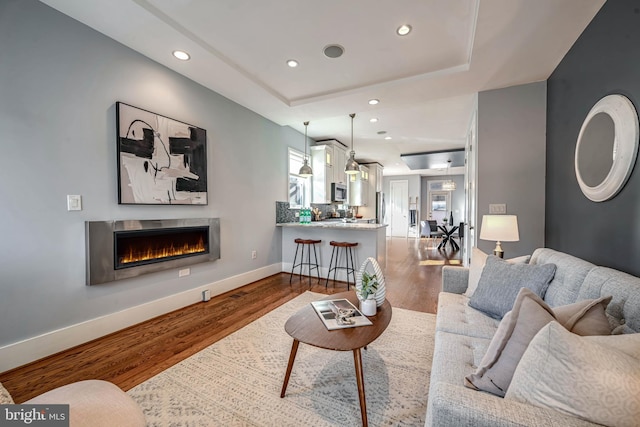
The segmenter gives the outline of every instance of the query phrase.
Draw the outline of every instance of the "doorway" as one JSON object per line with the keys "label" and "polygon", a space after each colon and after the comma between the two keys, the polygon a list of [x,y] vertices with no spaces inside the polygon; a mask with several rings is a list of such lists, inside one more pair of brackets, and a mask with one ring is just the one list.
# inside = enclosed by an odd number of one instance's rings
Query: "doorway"
{"label": "doorway", "polygon": [[393,181],[390,181],[390,235],[396,237],[407,237],[408,235],[409,224],[408,219],[408,206],[409,202],[408,195],[408,180],[397,180]]}
{"label": "doorway", "polygon": [[450,212],[451,208],[450,192],[446,191],[430,191],[429,194],[428,206],[429,212],[429,219],[436,220],[440,225],[443,221],[443,219],[448,218],[448,212]]}
{"label": "doorway", "polygon": [[476,234],[477,202],[477,188],[476,184],[477,180],[477,112],[475,112],[472,119],[466,143],[465,158],[465,177],[466,181],[465,190],[466,224],[464,235],[463,253],[462,258],[464,265],[470,265],[471,247],[476,245]]}

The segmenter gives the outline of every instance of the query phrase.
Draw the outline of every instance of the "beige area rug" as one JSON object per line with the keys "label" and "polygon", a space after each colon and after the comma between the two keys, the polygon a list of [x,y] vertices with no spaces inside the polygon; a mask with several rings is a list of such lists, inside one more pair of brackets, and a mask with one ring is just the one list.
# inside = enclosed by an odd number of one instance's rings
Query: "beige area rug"
{"label": "beige area rug", "polygon": [[[326,296],[310,292],[306,292],[229,336],[130,390],[128,394],[142,406],[149,426],[360,426],[361,419],[352,352],[339,352],[320,349],[304,344],[300,345],[285,398],[279,397],[291,347],[292,340],[284,330],[284,324],[291,315],[306,304]],[[435,330],[435,315],[394,308],[391,322],[386,331],[362,353],[365,378],[365,388],[369,426],[424,426]]]}

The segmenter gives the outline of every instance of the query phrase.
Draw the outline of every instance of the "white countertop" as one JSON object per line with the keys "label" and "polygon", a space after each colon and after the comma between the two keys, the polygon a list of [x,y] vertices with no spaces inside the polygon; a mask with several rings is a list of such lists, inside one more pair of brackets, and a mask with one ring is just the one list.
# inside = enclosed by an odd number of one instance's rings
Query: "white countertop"
{"label": "white countertop", "polygon": [[283,227],[294,227],[327,228],[351,229],[358,230],[375,230],[389,226],[387,224],[365,223],[350,222],[332,221],[316,221],[308,224],[302,224],[298,222],[282,223],[276,224],[276,226]]}

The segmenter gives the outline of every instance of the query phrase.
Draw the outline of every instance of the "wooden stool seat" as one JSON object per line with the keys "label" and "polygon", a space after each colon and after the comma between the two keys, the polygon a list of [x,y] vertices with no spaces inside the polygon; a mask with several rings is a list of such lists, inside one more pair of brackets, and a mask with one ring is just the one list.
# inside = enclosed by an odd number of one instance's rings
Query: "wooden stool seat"
{"label": "wooden stool seat", "polygon": [[[344,242],[330,241],[330,246],[333,246],[332,254],[327,277],[325,284],[325,288],[327,288],[331,272],[332,270],[334,273],[333,279],[335,283],[337,270],[342,269],[346,270],[347,288],[348,291],[350,287],[349,274],[351,274],[353,278],[353,282],[355,287],[355,271],[352,248],[358,246],[358,242]],[[345,255],[345,265],[339,267],[340,247]],[[335,265],[332,267],[334,260],[334,254],[335,256]],[[336,250],[338,251],[336,255]]]}
{"label": "wooden stool seat", "polygon": [[348,242],[341,242],[331,241],[330,244],[331,246],[340,247],[353,247],[358,246],[358,243]]}
{"label": "wooden stool seat", "polygon": [[294,241],[295,243],[300,244],[308,244],[306,245],[313,244],[317,244],[321,243],[321,240],[306,239],[296,238]]}
{"label": "wooden stool seat", "polygon": [[[302,271],[305,264],[308,268],[309,282],[309,286],[311,289],[311,272],[314,268],[317,274],[318,282],[320,282],[318,259],[315,245],[321,243],[321,240],[297,238],[293,240],[297,244],[293,262],[292,270],[290,276],[290,284],[296,267],[300,266],[299,276],[302,281]],[[298,252],[300,245],[302,245],[302,249],[300,261],[297,265],[296,263]],[[311,247],[313,247],[314,258],[314,262],[311,262]],[[305,263],[305,246],[307,249],[307,260]]]}

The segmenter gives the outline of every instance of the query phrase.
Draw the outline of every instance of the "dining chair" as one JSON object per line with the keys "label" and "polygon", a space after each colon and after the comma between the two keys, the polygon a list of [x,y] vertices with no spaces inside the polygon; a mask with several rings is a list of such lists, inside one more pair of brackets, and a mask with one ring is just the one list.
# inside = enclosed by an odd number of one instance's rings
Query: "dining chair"
{"label": "dining chair", "polygon": [[427,222],[429,226],[429,235],[430,239],[435,240],[441,239],[444,235],[442,231],[438,229],[437,222],[436,220],[427,220]]}

